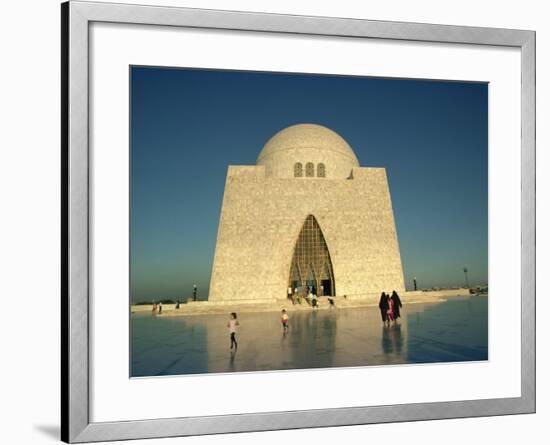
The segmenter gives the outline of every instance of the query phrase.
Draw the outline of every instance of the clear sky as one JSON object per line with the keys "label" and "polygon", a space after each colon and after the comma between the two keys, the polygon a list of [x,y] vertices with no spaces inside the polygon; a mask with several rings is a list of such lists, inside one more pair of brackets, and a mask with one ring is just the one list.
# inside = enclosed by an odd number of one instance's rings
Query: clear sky
{"label": "clear sky", "polygon": [[224,187],[228,165],[254,165],[265,142],[279,130],[296,123],[316,123],[332,129],[342,136],[354,150],[361,166],[385,167],[387,171],[407,289],[415,276],[420,287],[464,285],[463,267],[467,267],[470,284],[487,284],[488,178],[488,84],[359,77],[178,69],[149,67],[131,67],[131,181],[130,288],[133,302],[164,298],[187,298],[191,296],[193,283],[197,283],[200,299],[207,297]]}

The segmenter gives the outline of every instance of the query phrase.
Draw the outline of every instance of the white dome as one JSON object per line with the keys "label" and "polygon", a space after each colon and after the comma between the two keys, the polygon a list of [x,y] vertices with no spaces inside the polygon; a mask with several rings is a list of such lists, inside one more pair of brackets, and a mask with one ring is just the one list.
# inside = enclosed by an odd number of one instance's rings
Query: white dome
{"label": "white dome", "polygon": [[315,166],[315,177],[319,176],[316,170],[321,163],[325,168],[325,178],[338,179],[344,179],[349,178],[352,168],[360,166],[353,150],[345,140],[335,132],[323,126],[314,124],[298,124],[286,128],[275,134],[264,146],[257,160],[257,165],[264,165],[266,169],[266,175],[287,178],[294,177],[295,165],[298,163],[302,164],[305,178],[305,169],[308,162]]}

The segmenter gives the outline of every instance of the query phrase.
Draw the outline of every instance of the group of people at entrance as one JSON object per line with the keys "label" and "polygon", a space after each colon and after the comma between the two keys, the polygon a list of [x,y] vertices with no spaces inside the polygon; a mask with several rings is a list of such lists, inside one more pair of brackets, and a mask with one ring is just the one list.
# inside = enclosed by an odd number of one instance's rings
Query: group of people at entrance
{"label": "group of people at entrance", "polygon": [[[289,287],[287,291],[287,297],[291,300],[293,305],[298,304],[302,304],[302,301],[306,301],[309,305],[315,309],[319,308],[318,307],[318,299],[317,292],[314,286],[308,286],[301,288],[295,288]],[[333,304],[333,300],[328,298],[332,308]],[[321,296],[323,293],[323,286],[321,286]]]}
{"label": "group of people at entrance", "polygon": [[402,306],[401,300],[395,290],[394,290],[391,295],[382,292],[379,303],[379,306],[383,323],[388,323],[389,325],[392,321],[395,322],[400,316],[400,309]]}

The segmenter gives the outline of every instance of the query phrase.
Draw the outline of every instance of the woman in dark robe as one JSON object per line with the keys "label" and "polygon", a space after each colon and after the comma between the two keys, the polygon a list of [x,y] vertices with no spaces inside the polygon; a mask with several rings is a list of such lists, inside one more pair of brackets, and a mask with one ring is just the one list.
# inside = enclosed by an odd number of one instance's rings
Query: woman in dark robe
{"label": "woman in dark robe", "polygon": [[389,308],[389,299],[385,292],[382,292],[379,303],[379,307],[381,312],[382,321],[385,323],[387,319],[387,312]]}
{"label": "woman in dark robe", "polygon": [[400,315],[400,309],[402,306],[401,300],[395,290],[394,290],[391,295],[391,299],[393,302],[394,321],[401,316]]}

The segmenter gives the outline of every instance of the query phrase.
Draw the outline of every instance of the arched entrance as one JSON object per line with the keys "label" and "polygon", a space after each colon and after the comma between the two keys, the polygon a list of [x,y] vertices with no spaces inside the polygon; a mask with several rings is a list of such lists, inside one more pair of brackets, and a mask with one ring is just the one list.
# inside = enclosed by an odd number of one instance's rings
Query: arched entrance
{"label": "arched entrance", "polygon": [[335,286],[333,270],[329,251],[320,227],[313,215],[308,215],[303,225],[295,245],[290,271],[289,282],[289,286],[293,289],[308,286],[312,286],[318,296],[325,296],[335,295]]}

